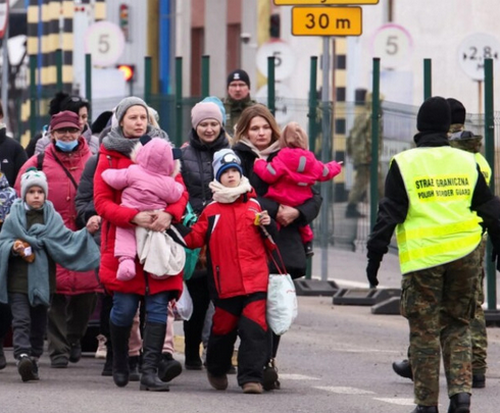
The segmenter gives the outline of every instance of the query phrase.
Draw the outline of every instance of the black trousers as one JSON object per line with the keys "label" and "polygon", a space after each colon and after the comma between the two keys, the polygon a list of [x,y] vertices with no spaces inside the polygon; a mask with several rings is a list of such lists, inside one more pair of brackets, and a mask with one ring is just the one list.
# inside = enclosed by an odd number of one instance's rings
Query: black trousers
{"label": "black trousers", "polygon": [[193,302],[193,313],[189,321],[184,321],[183,325],[184,329],[185,343],[185,351],[186,363],[189,364],[200,362],[200,345],[202,341],[202,335],[205,318],[210,302],[209,291],[206,273],[205,276],[194,277],[185,282],[187,286]]}
{"label": "black trousers", "polygon": [[231,359],[237,335],[241,338],[238,353],[238,382],[240,386],[249,382],[263,383],[263,368],[268,359],[268,328],[266,320],[266,292],[259,292],[248,295],[234,297],[226,299],[214,300],[215,312],[207,350],[207,370],[215,376],[220,376],[226,373],[231,366]]}
{"label": "black trousers", "polygon": [[30,305],[28,295],[20,293],[11,293],[9,296],[13,318],[12,322],[13,332],[13,340],[14,356],[17,360],[21,354],[26,354],[33,357],[39,358],[43,352],[43,347],[47,324],[47,315],[48,307],[40,305],[34,307]]}

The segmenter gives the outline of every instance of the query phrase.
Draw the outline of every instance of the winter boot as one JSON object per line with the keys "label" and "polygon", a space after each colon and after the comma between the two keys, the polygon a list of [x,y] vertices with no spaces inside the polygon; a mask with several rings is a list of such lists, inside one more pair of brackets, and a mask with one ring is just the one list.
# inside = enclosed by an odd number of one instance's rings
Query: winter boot
{"label": "winter boot", "polygon": [[129,381],[135,381],[135,382],[140,380],[139,365],[139,361],[140,357],[138,356],[129,356]]}
{"label": "winter boot", "polygon": [[143,350],[142,373],[140,381],[140,390],[157,391],[169,391],[169,386],[158,378],[157,374],[162,352],[166,329],[166,324],[147,322],[146,324],[143,342]]}
{"label": "winter boot", "polygon": [[448,413],[470,413],[470,399],[471,395],[468,393],[462,392],[464,393],[460,393],[453,395],[450,399],[450,403]]}
{"label": "winter boot", "polygon": [[176,377],[180,375],[182,371],[182,367],[181,363],[173,358],[172,354],[167,352],[162,354],[161,359],[158,370],[158,375],[160,379],[164,382],[168,382],[172,380]]}
{"label": "winter boot", "polygon": [[413,380],[413,375],[410,362],[408,359],[406,359],[399,362],[393,362],[392,366],[395,373],[397,373],[399,376]]}
{"label": "winter boot", "polygon": [[356,204],[348,204],[346,209],[345,216],[347,218],[362,218],[367,216],[358,211]]}
{"label": "winter boot", "polygon": [[110,319],[110,333],[112,345],[113,359],[113,370],[112,368],[113,380],[118,387],[123,387],[127,385],[129,380],[128,349],[128,345],[131,328],[131,326],[121,327],[114,325]]}
{"label": "winter boot", "polygon": [[106,359],[101,375],[104,376],[108,377],[112,376],[113,355],[112,345],[111,344],[111,339],[106,342],[107,351],[106,349]]}
{"label": "winter boot", "polygon": [[0,341],[0,370],[4,369],[7,365],[6,357],[5,356],[3,346],[3,338],[1,338]]}

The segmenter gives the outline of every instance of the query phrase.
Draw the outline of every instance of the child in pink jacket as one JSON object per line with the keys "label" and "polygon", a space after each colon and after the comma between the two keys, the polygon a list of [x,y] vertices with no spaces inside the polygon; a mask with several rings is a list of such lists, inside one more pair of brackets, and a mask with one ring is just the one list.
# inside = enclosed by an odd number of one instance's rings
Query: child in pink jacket
{"label": "child in pink jacket", "polygon": [[[340,173],[341,165],[334,161],[324,164],[316,159],[314,153],[308,150],[308,138],[306,133],[297,122],[290,122],[285,127],[280,138],[280,149],[274,157],[270,157],[267,162],[262,159],[255,160],[254,171],[262,180],[270,185],[266,197],[287,206],[295,207],[302,204],[313,196],[311,187],[318,181],[328,181]],[[313,233],[309,225],[299,228],[307,257],[313,255],[312,245]]]}
{"label": "child in pink jacket", "polygon": [[[102,174],[103,180],[114,189],[123,190],[121,198],[121,206],[132,208],[142,211],[164,210],[168,204],[176,203],[181,197],[185,187],[181,184],[176,182],[174,178],[180,171],[180,150],[172,148],[171,144],[166,139],[143,136],[133,150],[131,158],[135,163],[124,169],[107,169]],[[131,280],[135,275],[135,258],[137,251],[135,228],[116,227],[116,238],[114,256],[119,258],[119,265],[116,278],[123,281]]]}

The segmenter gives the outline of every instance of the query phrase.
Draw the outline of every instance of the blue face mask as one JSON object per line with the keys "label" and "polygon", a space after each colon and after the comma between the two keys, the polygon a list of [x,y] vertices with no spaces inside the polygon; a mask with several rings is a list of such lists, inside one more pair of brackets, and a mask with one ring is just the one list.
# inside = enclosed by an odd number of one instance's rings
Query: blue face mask
{"label": "blue face mask", "polygon": [[55,144],[61,151],[66,152],[70,152],[74,149],[75,149],[78,144],[78,140],[75,140],[67,142],[63,141],[57,140]]}

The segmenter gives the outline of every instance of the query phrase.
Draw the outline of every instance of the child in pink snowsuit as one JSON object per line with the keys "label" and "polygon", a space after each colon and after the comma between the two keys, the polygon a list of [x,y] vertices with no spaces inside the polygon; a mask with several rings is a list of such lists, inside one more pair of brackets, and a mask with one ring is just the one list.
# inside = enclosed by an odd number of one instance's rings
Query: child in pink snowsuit
{"label": "child in pink snowsuit", "polygon": [[[173,180],[180,170],[180,162],[176,159],[180,158],[180,150],[172,148],[170,142],[161,138],[151,138],[147,136],[143,136],[132,152],[131,158],[134,163],[125,169],[107,169],[102,174],[103,180],[112,187],[119,190],[123,189],[121,200],[121,206],[132,208],[142,211],[164,210],[168,204],[177,202],[181,197],[184,190],[183,185]],[[116,238],[114,256],[119,258],[119,265],[117,273],[117,279],[124,281],[132,279],[135,275],[135,258],[137,251],[135,228],[116,227]]]}
{"label": "child in pink snowsuit", "polygon": [[[311,187],[318,181],[327,181],[339,174],[341,170],[341,165],[334,161],[324,164],[316,159],[314,153],[308,150],[308,138],[306,133],[297,122],[290,122],[285,127],[279,140],[281,148],[274,157],[270,157],[267,162],[262,159],[255,160],[254,171],[262,180],[270,185],[266,197],[287,206],[295,207],[302,204],[313,196]],[[298,228],[308,257],[313,255],[312,245],[313,233],[309,225]]]}

